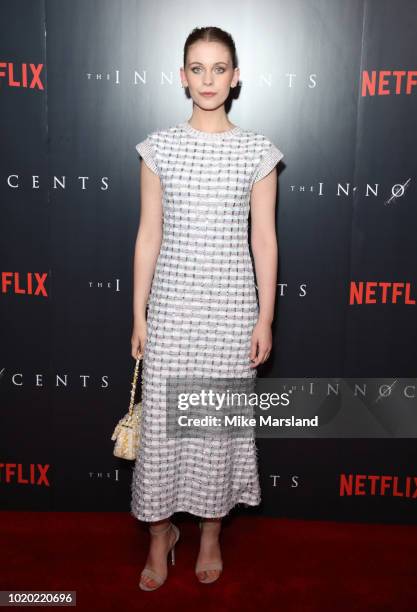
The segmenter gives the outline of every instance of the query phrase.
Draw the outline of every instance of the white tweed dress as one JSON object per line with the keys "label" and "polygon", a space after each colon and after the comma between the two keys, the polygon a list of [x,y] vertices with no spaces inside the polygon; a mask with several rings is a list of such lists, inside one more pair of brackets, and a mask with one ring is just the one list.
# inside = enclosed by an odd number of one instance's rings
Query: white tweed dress
{"label": "white tweed dress", "polygon": [[258,372],[250,366],[250,339],[259,312],[254,273],[248,242],[248,219],[252,185],[270,172],[284,155],[265,135],[236,126],[225,132],[211,133],[195,129],[187,121],[172,127],[150,133],[146,139],[136,145],[136,150],[151,170],[160,177],[163,196],[163,237],[148,300],[147,321],[147,336],[142,365],[142,417],[141,444],[134,466],[131,487],[131,514],[139,520],[156,521],[169,517],[176,512],[187,512],[200,517],[213,518],[225,516],[235,505],[256,506],[261,500],[256,443],[254,437],[207,440],[202,437],[173,439],[166,435],[166,377],[193,376],[231,378],[254,378]]}

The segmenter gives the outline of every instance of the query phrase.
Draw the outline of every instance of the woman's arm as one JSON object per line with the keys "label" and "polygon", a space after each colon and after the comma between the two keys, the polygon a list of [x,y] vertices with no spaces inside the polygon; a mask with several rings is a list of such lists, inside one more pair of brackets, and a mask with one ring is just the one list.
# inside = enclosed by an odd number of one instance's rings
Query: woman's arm
{"label": "woman's arm", "polygon": [[251,245],[254,258],[259,300],[259,317],[252,336],[251,354],[250,358],[254,361],[251,367],[255,367],[268,359],[272,346],[272,337],[271,326],[274,316],[276,289],[277,283],[278,249],[275,225],[275,219],[277,184],[277,173],[275,168],[262,179],[254,183],[251,194]]}
{"label": "woman's arm", "polygon": [[134,327],[132,337],[132,355],[135,359],[138,351],[143,352],[146,335],[146,307],[162,239],[162,189],[159,177],[141,159],[140,178],[140,199],[141,203],[140,220],[134,251],[134,273],[133,309]]}

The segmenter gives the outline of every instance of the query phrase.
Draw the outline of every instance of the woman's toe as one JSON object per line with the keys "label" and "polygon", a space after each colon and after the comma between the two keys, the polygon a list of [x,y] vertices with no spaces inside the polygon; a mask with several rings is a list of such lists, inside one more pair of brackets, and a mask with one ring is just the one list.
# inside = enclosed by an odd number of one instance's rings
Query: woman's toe
{"label": "woman's toe", "polygon": [[152,588],[155,586],[155,581],[151,578],[149,576],[145,575],[142,579],[142,583],[143,582],[145,586]]}

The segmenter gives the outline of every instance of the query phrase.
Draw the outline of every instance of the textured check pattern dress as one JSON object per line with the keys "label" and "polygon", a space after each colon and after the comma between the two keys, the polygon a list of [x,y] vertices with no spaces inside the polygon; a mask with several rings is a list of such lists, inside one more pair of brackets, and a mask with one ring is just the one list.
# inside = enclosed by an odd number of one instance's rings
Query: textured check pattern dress
{"label": "textured check pattern dress", "polygon": [[159,521],[181,511],[208,518],[223,517],[236,505],[255,506],[261,502],[256,443],[253,437],[212,440],[197,438],[168,438],[166,432],[166,376],[195,376],[233,378],[256,377],[256,369],[250,367],[250,340],[259,312],[253,267],[248,245],[248,218],[252,185],[270,172],[284,155],[264,135],[237,127],[224,132],[211,133],[195,129],[187,121],[166,129],[150,133],[146,139],[136,145],[136,150],[151,170],[160,177],[163,195],[163,237],[148,300],[147,323],[148,333],[142,363],[142,418],[141,445],[135,462],[131,487],[131,514],[140,521]]}

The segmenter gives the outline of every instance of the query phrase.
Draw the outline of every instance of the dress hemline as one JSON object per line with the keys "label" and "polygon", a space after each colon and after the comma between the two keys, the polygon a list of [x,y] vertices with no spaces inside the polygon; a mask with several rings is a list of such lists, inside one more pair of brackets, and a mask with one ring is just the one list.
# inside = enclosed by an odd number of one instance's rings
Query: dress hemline
{"label": "dress hemline", "polygon": [[201,518],[223,518],[227,516],[234,507],[240,505],[244,507],[255,507],[261,504],[261,500],[254,502],[248,502],[240,500],[233,503],[225,513],[220,515],[218,514],[202,514],[191,509],[190,510],[190,506],[176,506],[174,510],[168,514],[165,514],[156,518],[143,518],[138,514],[131,509],[129,514],[135,518],[140,521],[149,522],[154,522],[166,519],[172,517],[172,515],[178,512],[185,512]]}

